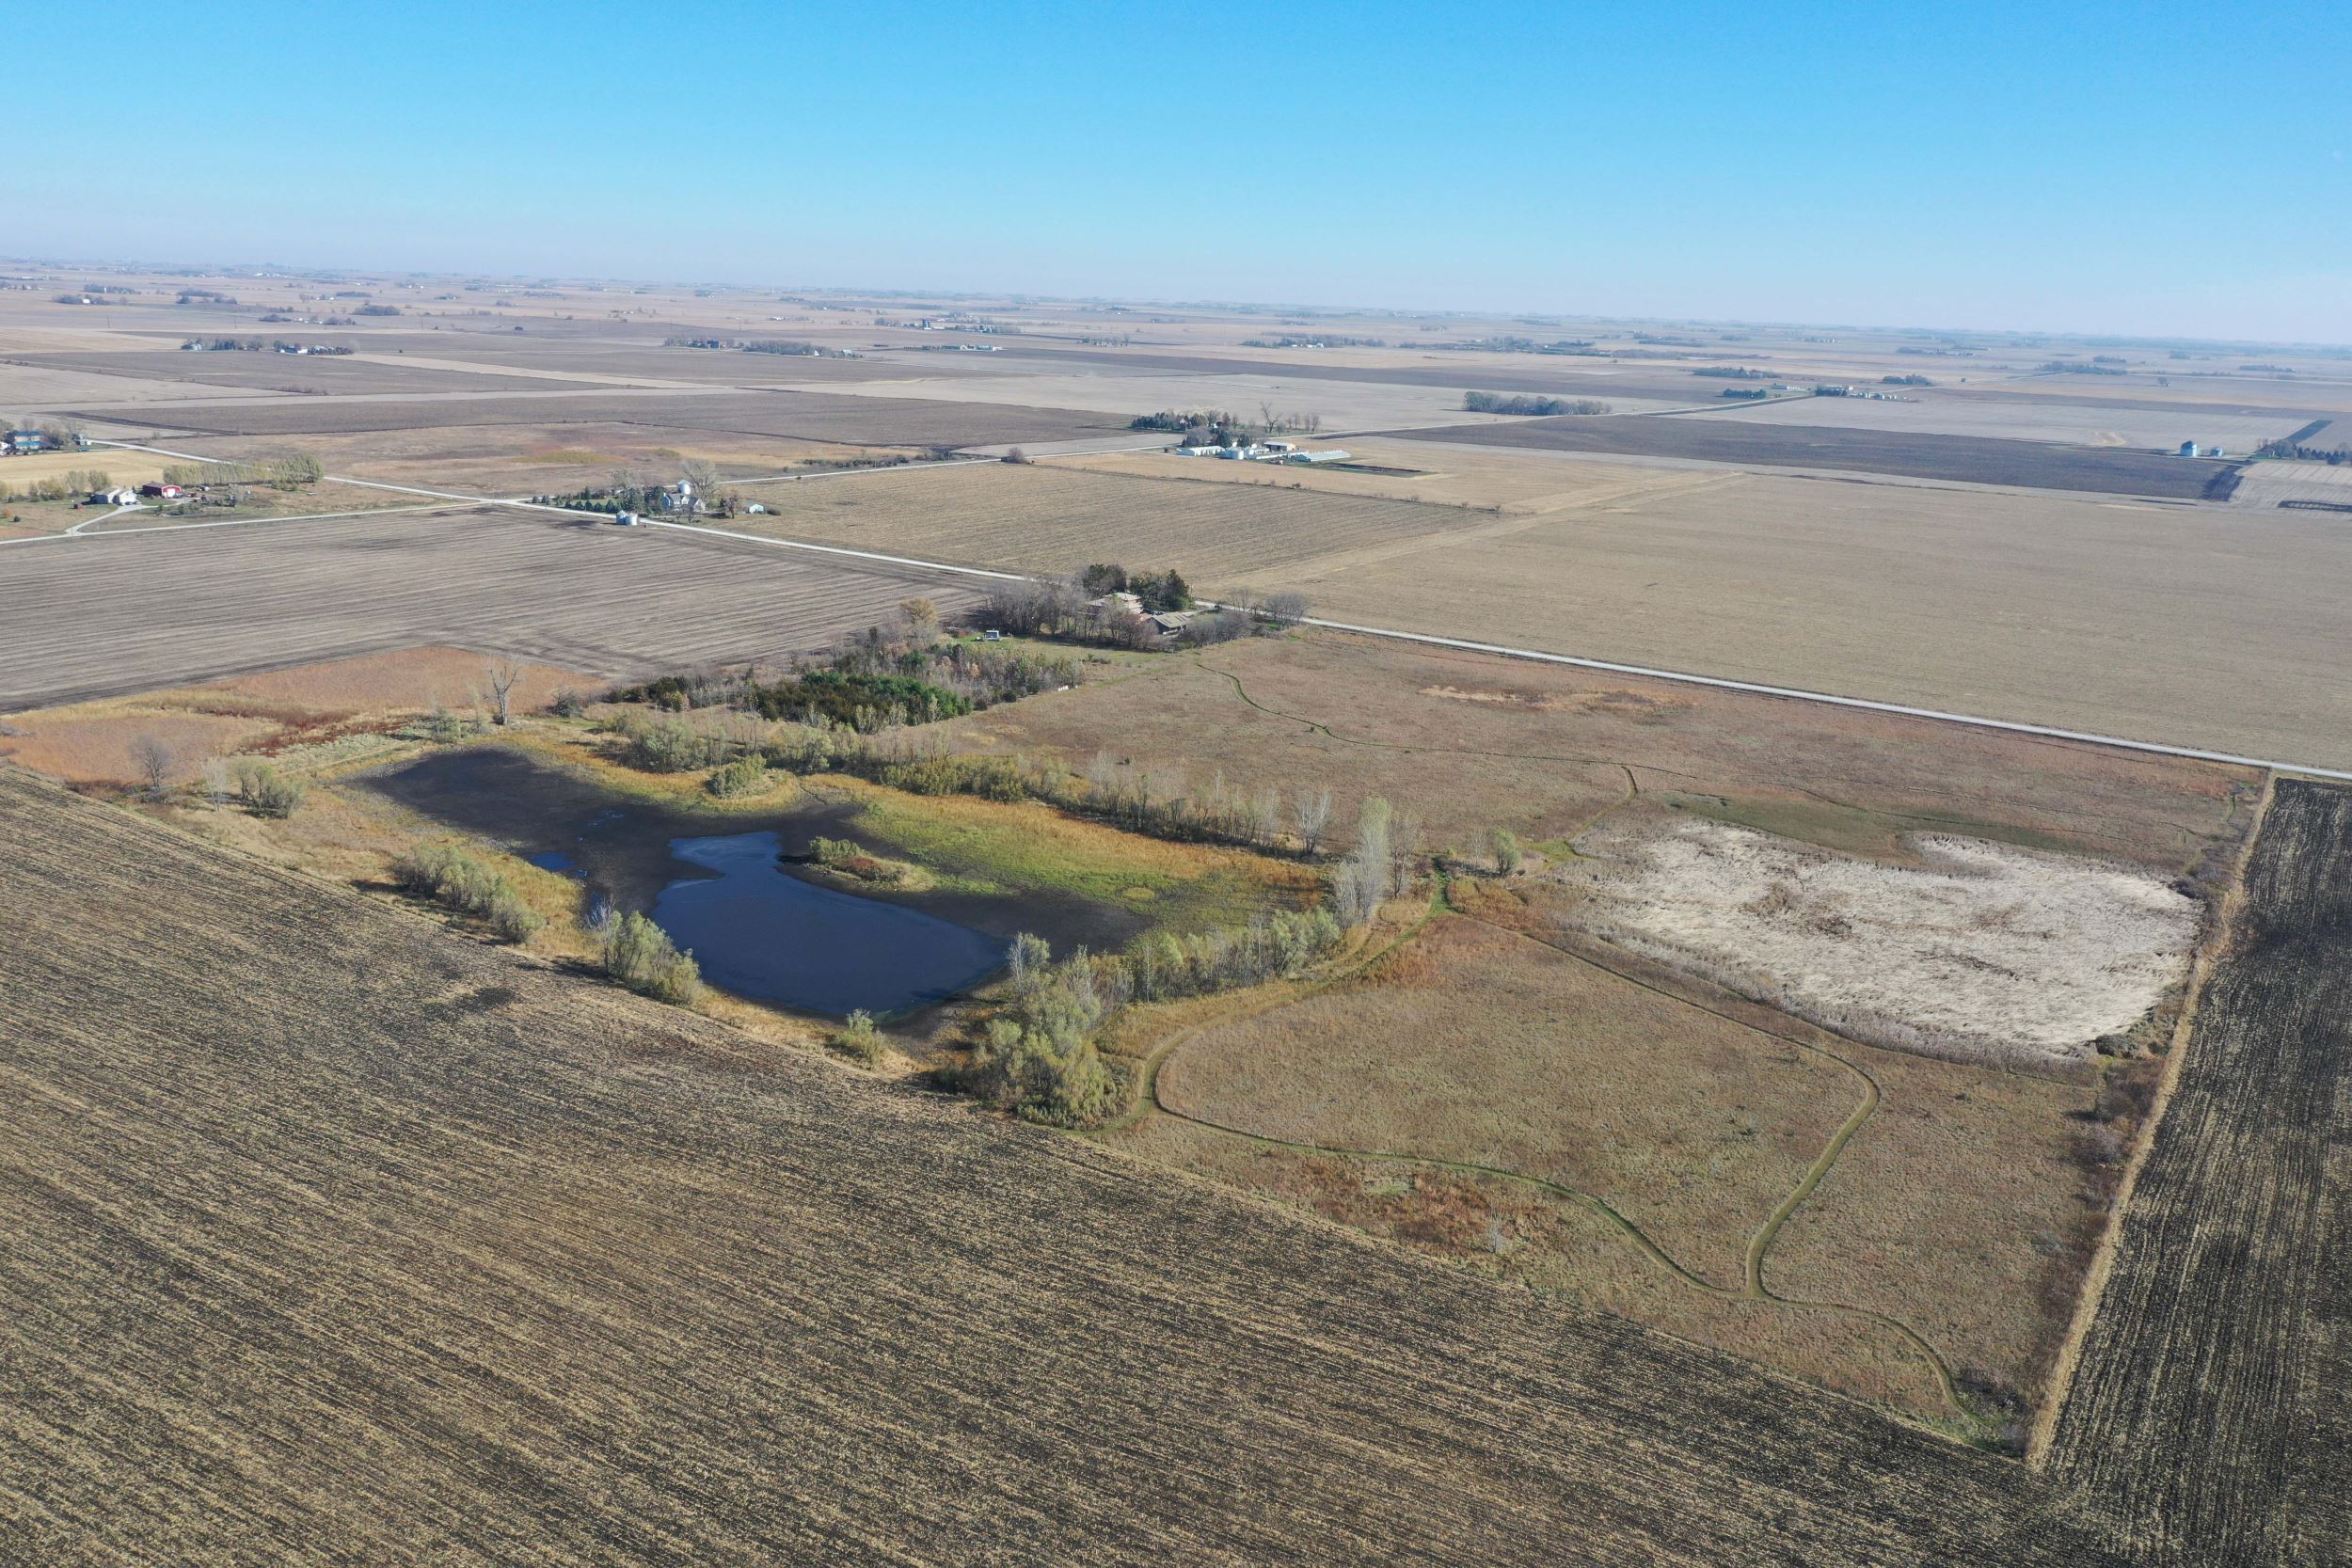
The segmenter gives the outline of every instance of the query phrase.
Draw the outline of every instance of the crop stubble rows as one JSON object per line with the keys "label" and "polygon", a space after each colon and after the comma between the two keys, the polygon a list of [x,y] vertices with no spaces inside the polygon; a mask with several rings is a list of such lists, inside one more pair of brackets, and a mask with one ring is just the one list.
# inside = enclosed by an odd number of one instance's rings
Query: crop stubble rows
{"label": "crop stubble rows", "polygon": [[778,659],[888,618],[902,598],[922,594],[953,610],[970,592],[928,575],[691,535],[664,535],[500,510],[175,531],[18,546],[0,557],[0,616],[18,653],[0,673],[0,706],[25,706],[134,691],[326,657],[439,642],[502,652],[608,676],[727,657]]}

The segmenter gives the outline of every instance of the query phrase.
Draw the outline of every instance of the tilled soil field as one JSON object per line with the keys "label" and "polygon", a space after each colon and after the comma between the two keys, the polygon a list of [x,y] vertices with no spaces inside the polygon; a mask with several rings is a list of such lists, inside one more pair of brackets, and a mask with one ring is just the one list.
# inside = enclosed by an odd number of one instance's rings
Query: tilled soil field
{"label": "tilled soil field", "polygon": [[690,388],[669,392],[636,390],[488,398],[446,397],[283,399],[261,404],[88,411],[88,418],[221,435],[299,435],[504,423],[624,422],[881,444],[964,446],[1061,440],[1121,431],[1127,421],[1108,415],[1046,408],[788,391],[705,391]]}
{"label": "tilled soil field", "polygon": [[1184,1563],[2082,1565],[2123,1562],[2022,1467],[1969,1451],[1685,1343],[1581,1317],[1049,1132],[981,1118],[449,934],[405,913],[0,771],[0,894],[13,916],[1,949],[0,1292],[0,1560],[51,1567],[282,1563]]}
{"label": "tilled soil field", "polygon": [[2035,441],[1906,432],[1772,425],[1692,416],[1539,419],[1515,423],[1391,432],[1397,437],[1706,461],[1746,467],[1779,467],[1877,473],[2005,486],[2120,494],[2178,499],[2226,499],[2234,470],[2229,464],[2132,451],[2063,448]]}
{"label": "tilled soil field", "polygon": [[11,657],[0,669],[0,710],[124,693],[322,658],[435,643],[509,654],[606,676],[733,658],[779,660],[891,617],[898,601],[920,594],[950,612],[971,597],[954,579],[751,544],[500,510],[421,514],[105,536],[16,546],[0,555],[0,626],[7,626]]}
{"label": "tilled soil field", "polygon": [[103,353],[26,356],[23,362],[32,366],[189,382],[202,386],[352,395],[389,392],[554,388],[572,384],[501,374],[489,365],[479,373],[335,356],[295,356],[268,351],[173,351],[163,352]]}
{"label": "tilled soil field", "polygon": [[1545,394],[1571,398],[1629,399],[1704,405],[1719,398],[1724,382],[1672,366],[1619,363],[1581,356],[1527,356],[1523,363],[1499,367],[1485,356],[1454,352],[1431,355],[1429,365],[1369,365],[1317,359],[1303,351],[1249,357],[1123,352],[1105,353],[1012,344],[1002,356],[1007,360],[1050,361],[1078,369],[1090,363],[1109,368],[1224,375],[1248,375]]}
{"label": "tilled soil field", "polygon": [[2200,1004],[2175,1088],[2122,1223],[2110,1279],[2081,1350],[2079,1368],[2056,1426],[2051,1468],[2095,1506],[2114,1510],[2148,1560],[2212,1565],[2352,1562],[2352,1265],[2344,1249],[2352,1220],[2352,789],[2283,780],[2252,852],[2231,954],[2217,967]]}

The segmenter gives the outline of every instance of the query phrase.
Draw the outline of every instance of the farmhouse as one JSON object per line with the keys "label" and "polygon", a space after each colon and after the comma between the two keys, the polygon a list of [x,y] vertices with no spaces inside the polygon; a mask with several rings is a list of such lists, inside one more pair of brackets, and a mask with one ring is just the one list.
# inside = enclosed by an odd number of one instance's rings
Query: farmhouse
{"label": "farmhouse", "polygon": [[94,490],[87,495],[87,501],[91,504],[103,504],[120,506],[135,504],[138,494],[130,486]]}
{"label": "farmhouse", "polygon": [[11,454],[36,452],[46,449],[48,443],[40,432],[33,430],[11,430],[7,435],[7,449]]}

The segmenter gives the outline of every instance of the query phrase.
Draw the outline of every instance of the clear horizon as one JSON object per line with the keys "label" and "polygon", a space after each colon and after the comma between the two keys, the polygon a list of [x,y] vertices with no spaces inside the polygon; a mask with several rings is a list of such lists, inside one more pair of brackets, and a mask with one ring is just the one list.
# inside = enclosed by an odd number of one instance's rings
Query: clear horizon
{"label": "clear horizon", "polygon": [[1279,22],[1208,26],[1134,8],[747,6],[412,8],[397,28],[336,22],[273,2],[220,11],[180,5],[97,7],[99,34],[168,40],[164,91],[112,92],[62,71],[11,84],[34,151],[0,174],[0,249],[59,257],[260,257],[288,267],[1098,299],[1815,325],[2303,344],[2352,343],[2352,67],[2329,48],[2327,7],[1992,6],[1931,17],[1827,4],[1702,11],[1669,29],[1628,9],[1491,7],[1462,22],[1388,5],[1289,9]]}

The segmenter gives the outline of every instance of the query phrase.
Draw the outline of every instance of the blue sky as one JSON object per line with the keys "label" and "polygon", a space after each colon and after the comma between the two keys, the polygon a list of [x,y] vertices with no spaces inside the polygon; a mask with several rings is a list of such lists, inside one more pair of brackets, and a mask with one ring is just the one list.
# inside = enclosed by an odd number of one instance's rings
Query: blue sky
{"label": "blue sky", "polygon": [[5,89],[18,155],[0,167],[0,253],[1176,298],[2352,341],[2352,71],[2340,5],[1773,4],[1214,7],[505,3],[337,8],[216,0],[210,5],[87,5],[55,21],[90,33],[46,68],[19,47]]}

